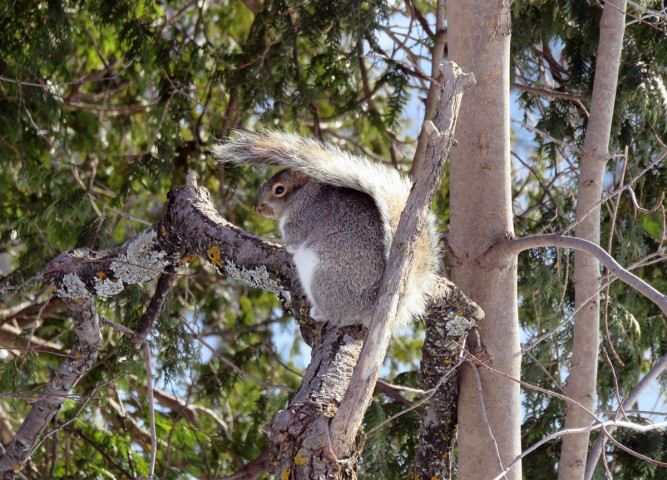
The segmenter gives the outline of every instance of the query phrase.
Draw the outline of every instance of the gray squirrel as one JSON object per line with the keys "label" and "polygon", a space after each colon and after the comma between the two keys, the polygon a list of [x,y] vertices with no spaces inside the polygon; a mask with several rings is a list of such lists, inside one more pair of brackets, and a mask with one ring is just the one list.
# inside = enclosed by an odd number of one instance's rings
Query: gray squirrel
{"label": "gray squirrel", "polygon": [[[257,213],[279,221],[279,228],[287,250],[292,254],[297,273],[311,306],[311,316],[318,321],[327,321],[338,326],[358,324],[368,327],[394,235],[411,187],[410,182],[395,170],[366,158],[352,155],[332,146],[291,134],[271,131],[259,133],[237,132],[226,142],[212,147],[212,153],[220,163],[228,162],[287,167],[267,180],[260,190],[255,208]],[[439,262],[434,218],[431,214],[418,240],[404,295],[401,299],[396,324],[403,327],[414,317],[424,313],[427,294],[437,277]]]}

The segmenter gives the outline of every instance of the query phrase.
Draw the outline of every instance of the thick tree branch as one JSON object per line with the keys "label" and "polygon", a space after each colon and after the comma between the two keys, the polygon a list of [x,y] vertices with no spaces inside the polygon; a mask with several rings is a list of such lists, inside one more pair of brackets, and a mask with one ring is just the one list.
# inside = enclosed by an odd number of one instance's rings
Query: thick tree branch
{"label": "thick tree branch", "polygon": [[428,478],[451,479],[453,474],[454,446],[456,441],[457,431],[459,364],[458,358],[460,351],[458,346],[464,343],[468,331],[457,326],[456,320],[471,319],[480,320],[483,316],[481,309],[473,303],[454,285],[443,279],[433,296],[437,297],[441,296],[448,300],[436,303],[429,307],[429,313],[425,319],[427,329],[422,353],[421,370],[421,387],[426,390],[437,388],[422,416],[420,424],[419,444],[412,473],[417,478]]}
{"label": "thick tree branch", "polygon": [[77,383],[95,364],[101,344],[100,323],[95,304],[95,297],[110,297],[118,294],[128,285],[145,282],[162,275],[158,290],[145,315],[140,334],[145,334],[164,304],[170,281],[167,277],[174,275],[175,269],[193,253],[206,258],[220,272],[261,288],[276,291],[292,288],[292,266],[289,254],[281,247],[243,232],[220,217],[214,209],[207,190],[197,186],[193,177],[189,177],[187,185],[170,192],[168,210],[160,221],[131,240],[104,255],[85,248],[61,254],[48,265],[43,274],[55,292],[68,306],[74,320],[76,339],[71,355],[67,356],[43,391],[0,459],[0,477],[13,478],[22,468],[47,425]]}
{"label": "thick tree branch", "polygon": [[[53,287],[56,295],[70,301],[77,299],[114,296],[123,290],[124,286],[149,281],[160,275],[177,275],[169,270],[178,267],[193,254],[205,258],[221,273],[258,287],[277,292],[291,289],[292,269],[290,255],[279,245],[262,240],[239,229],[219,216],[212,203],[207,190],[196,185],[194,178],[189,178],[189,184],[170,192],[167,212],[160,221],[131,240],[104,255],[88,249],[80,249],[62,254],[47,266],[44,274]],[[162,304],[169,282],[163,280],[162,294],[154,301]],[[142,331],[150,325],[142,326]],[[146,315],[151,316],[150,310]]]}

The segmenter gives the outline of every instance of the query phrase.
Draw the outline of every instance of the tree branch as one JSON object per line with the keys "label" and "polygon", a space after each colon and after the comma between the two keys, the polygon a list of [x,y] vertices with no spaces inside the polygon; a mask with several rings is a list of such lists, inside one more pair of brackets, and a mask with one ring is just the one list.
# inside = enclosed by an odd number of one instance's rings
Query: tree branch
{"label": "tree branch", "polygon": [[[426,129],[426,122],[431,121],[435,115],[438,104],[438,96],[441,92],[442,86],[437,82],[431,80],[425,104],[424,121],[417,140],[417,144],[410,173],[412,178],[420,171],[424,162],[429,135]],[[445,25],[446,9],[444,0],[437,0],[435,24],[436,35],[431,58],[431,77],[441,81],[441,75],[439,69],[444,55],[444,51],[447,38],[447,31]],[[413,6],[414,13],[418,14],[418,10]],[[416,16],[419,19],[421,15]]]}
{"label": "tree branch", "polygon": [[499,474],[492,480],[499,480],[503,478],[507,472],[511,470],[520,460],[544,444],[556,438],[566,435],[570,435],[604,429],[608,426],[623,428],[629,428],[637,431],[644,432],[667,427],[667,422],[662,422],[657,424],[647,425],[639,425],[634,423],[622,421],[607,421],[590,426],[581,428],[562,430],[543,438],[524,451],[516,458]]}
{"label": "tree branch", "polygon": [[95,304],[95,297],[110,297],[118,294],[128,285],[145,282],[162,275],[159,288],[144,317],[143,334],[147,332],[163,305],[170,282],[166,277],[175,275],[174,270],[192,252],[207,259],[220,272],[267,290],[278,291],[291,288],[293,271],[289,254],[280,246],[245,233],[220,217],[214,208],[207,190],[197,185],[194,177],[188,177],[187,185],[170,192],[167,211],[160,221],[128,242],[105,254],[87,249],[81,249],[61,254],[48,265],[41,275],[50,283],[55,295],[59,296],[70,309],[74,321],[76,338],[71,355],[67,356],[44,389],[0,459],[0,477],[13,478],[22,468],[42,433],[76,384],[95,364],[101,344],[100,321]]}
{"label": "tree branch", "polygon": [[494,264],[496,255],[501,258],[507,255],[515,255],[523,251],[540,247],[555,247],[570,248],[591,254],[603,264],[611,274],[643,294],[657,305],[667,315],[667,296],[661,293],[653,287],[623,267],[610,255],[604,249],[590,241],[575,237],[568,237],[557,234],[546,234],[544,235],[534,235],[513,240],[491,248],[484,256],[482,261]]}
{"label": "tree branch", "polygon": [[[619,409],[629,409],[638,400],[641,395],[652,382],[658,379],[661,374],[667,369],[667,353],[660,358],[660,359],[638,383],[635,387],[625,399],[619,407]],[[602,452],[604,439],[612,434],[617,426],[613,425],[608,429],[603,429],[604,435],[600,435],[597,439],[588,457],[586,467],[585,476],[585,480],[591,480],[596,466]]]}
{"label": "tree branch", "polygon": [[0,459],[0,473],[3,479],[14,478],[21,470],[28,459],[45,428],[68,397],[69,393],[76,384],[88,371],[94,364],[102,342],[99,319],[94,299],[85,299],[67,302],[74,321],[76,338],[71,355],[65,358],[61,365],[44,388],[39,399],[33,403],[29,413]]}

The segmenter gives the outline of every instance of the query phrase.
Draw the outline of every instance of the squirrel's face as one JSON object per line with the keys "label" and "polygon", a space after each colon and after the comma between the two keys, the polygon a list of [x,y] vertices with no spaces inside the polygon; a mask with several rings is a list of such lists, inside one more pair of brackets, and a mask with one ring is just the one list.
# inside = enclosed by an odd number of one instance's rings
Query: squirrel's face
{"label": "squirrel's face", "polygon": [[260,190],[257,201],[254,208],[257,213],[268,218],[280,219],[285,208],[293,192],[308,182],[309,178],[301,172],[287,169],[276,174],[267,180]]}

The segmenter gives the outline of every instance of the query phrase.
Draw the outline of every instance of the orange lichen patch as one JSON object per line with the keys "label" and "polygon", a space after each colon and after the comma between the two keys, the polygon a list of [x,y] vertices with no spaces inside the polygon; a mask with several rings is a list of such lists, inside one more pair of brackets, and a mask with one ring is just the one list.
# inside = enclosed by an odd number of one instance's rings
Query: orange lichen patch
{"label": "orange lichen patch", "polygon": [[103,271],[99,271],[98,273],[98,277],[100,280],[104,280],[106,277],[106,273]]}
{"label": "orange lichen patch", "polygon": [[193,261],[198,257],[195,255],[189,255],[179,260],[179,263],[183,264],[192,262]]}
{"label": "orange lichen patch", "polygon": [[167,231],[165,226],[162,226],[161,231],[161,233],[164,235],[162,236],[168,237]]}
{"label": "orange lichen patch", "polygon": [[462,316],[464,315],[462,311],[459,311],[455,314],[458,316]]}
{"label": "orange lichen patch", "polygon": [[501,71],[497,71],[491,75],[485,76],[485,79],[492,79],[497,77],[501,75],[502,73]]}
{"label": "orange lichen patch", "polygon": [[214,245],[207,252],[208,259],[218,268],[222,268],[220,248],[219,247]]}
{"label": "orange lichen patch", "polygon": [[290,468],[286,466],[284,466],[280,476],[281,480],[288,480],[290,475]]}
{"label": "orange lichen patch", "polygon": [[444,362],[445,364],[449,364],[453,361],[450,359],[445,359]]}

